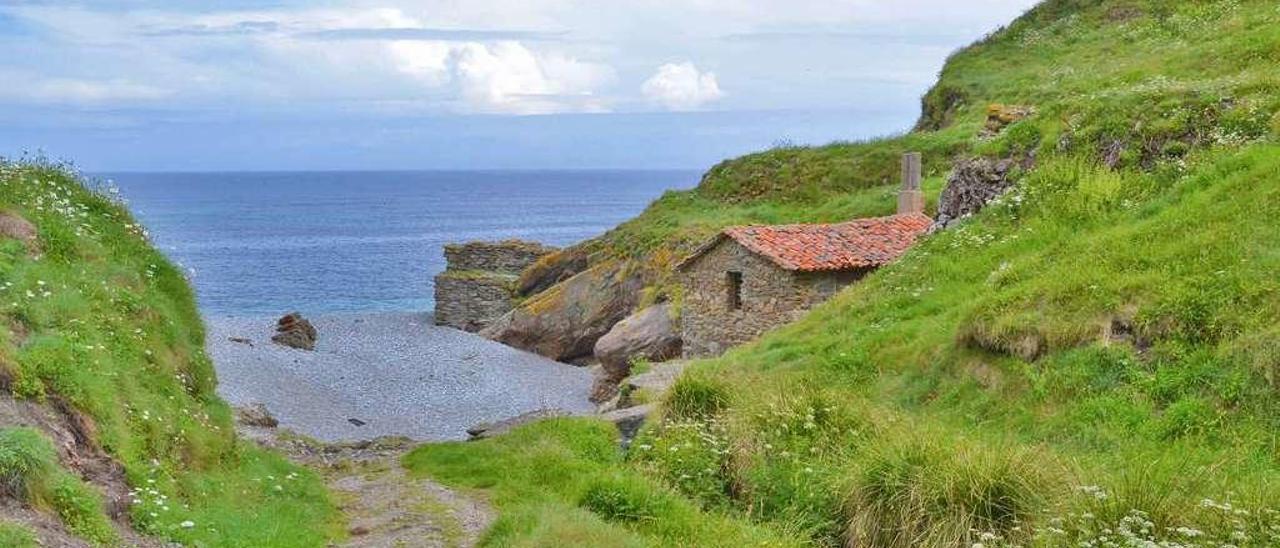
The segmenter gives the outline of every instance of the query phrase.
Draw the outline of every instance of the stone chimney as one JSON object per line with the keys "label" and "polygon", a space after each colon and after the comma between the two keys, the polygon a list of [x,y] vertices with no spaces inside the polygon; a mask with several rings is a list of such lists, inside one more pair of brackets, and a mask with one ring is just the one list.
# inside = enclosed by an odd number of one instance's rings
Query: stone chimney
{"label": "stone chimney", "polygon": [[898,215],[924,214],[924,199],[921,189],[921,154],[917,152],[904,153],[902,164],[902,175],[903,185],[899,195],[898,204]]}

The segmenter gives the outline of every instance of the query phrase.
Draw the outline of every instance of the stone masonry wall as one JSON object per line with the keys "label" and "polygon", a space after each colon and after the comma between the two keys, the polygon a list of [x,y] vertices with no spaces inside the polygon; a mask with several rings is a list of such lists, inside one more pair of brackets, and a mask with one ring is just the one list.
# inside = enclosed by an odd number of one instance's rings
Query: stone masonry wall
{"label": "stone masonry wall", "polygon": [[[751,341],[770,329],[795,320],[815,305],[829,298],[844,287],[862,277],[866,272],[812,273],[795,273],[783,269],[729,239],[725,239],[682,270],[682,283],[685,291],[681,314],[684,351],[686,357],[715,356],[734,346]],[[733,311],[729,304],[729,286],[728,275],[729,271],[742,272],[741,308]]]}
{"label": "stone masonry wall", "polygon": [[477,333],[515,307],[515,284],[521,271],[545,255],[557,250],[537,243],[513,240],[501,242],[475,242],[447,245],[444,251],[447,262],[447,269],[435,277],[435,323]]}
{"label": "stone masonry wall", "polygon": [[499,242],[487,242],[479,241],[460,244],[449,244],[444,247],[444,253],[449,270],[462,271],[479,271],[519,276],[522,271],[543,256],[554,252],[558,249],[538,243],[516,240],[508,240]]}

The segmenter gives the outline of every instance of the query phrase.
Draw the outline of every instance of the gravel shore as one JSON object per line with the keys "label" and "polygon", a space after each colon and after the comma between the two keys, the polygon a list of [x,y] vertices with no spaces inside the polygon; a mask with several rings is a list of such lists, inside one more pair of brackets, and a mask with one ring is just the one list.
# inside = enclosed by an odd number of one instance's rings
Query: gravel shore
{"label": "gravel shore", "polygon": [[[264,404],[283,426],[323,441],[348,441],[395,434],[430,441],[466,439],[465,429],[477,423],[502,419],[539,409],[559,409],[577,415],[595,410],[587,399],[592,381],[589,371],[501,345],[468,333],[433,325],[427,314],[369,314],[308,317],[320,333],[315,353],[282,347],[270,342],[275,318],[207,317],[209,351],[219,375],[219,393],[233,405]],[[232,337],[250,339],[251,344],[230,341]]]}

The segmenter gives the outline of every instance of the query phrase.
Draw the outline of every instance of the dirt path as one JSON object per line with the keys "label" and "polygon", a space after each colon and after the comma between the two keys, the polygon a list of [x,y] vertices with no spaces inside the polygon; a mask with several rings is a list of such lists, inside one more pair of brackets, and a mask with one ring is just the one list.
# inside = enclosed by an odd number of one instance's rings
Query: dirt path
{"label": "dirt path", "polygon": [[333,546],[351,547],[398,548],[474,547],[494,516],[490,507],[482,501],[459,493],[428,479],[410,477],[400,464],[400,459],[414,444],[405,438],[383,438],[366,442],[323,444],[271,428],[241,426],[243,436],[281,451],[293,460],[322,474],[348,522],[349,539]]}

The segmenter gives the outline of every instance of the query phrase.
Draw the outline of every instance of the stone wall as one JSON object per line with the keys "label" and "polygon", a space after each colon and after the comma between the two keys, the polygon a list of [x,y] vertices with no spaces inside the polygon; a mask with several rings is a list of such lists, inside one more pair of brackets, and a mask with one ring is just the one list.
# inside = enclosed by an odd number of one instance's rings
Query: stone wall
{"label": "stone wall", "polygon": [[[753,340],[772,328],[794,321],[815,305],[829,298],[841,289],[865,275],[866,271],[826,273],[798,273],[785,270],[727,238],[681,270],[684,295],[681,316],[684,356],[689,357],[714,356],[722,353],[730,348]],[[741,308],[734,310],[729,304],[729,275],[730,271],[742,273]]]}
{"label": "stone wall", "polygon": [[538,243],[518,240],[508,240],[499,242],[486,242],[480,241],[445,245],[444,252],[449,270],[462,271],[479,271],[518,276],[526,268],[545,255],[558,251],[558,249]]}
{"label": "stone wall", "polygon": [[447,262],[447,269],[435,277],[435,323],[473,332],[480,331],[515,307],[515,284],[521,271],[540,258],[557,250],[537,243],[512,240],[501,242],[476,242],[446,245],[444,252]]}

